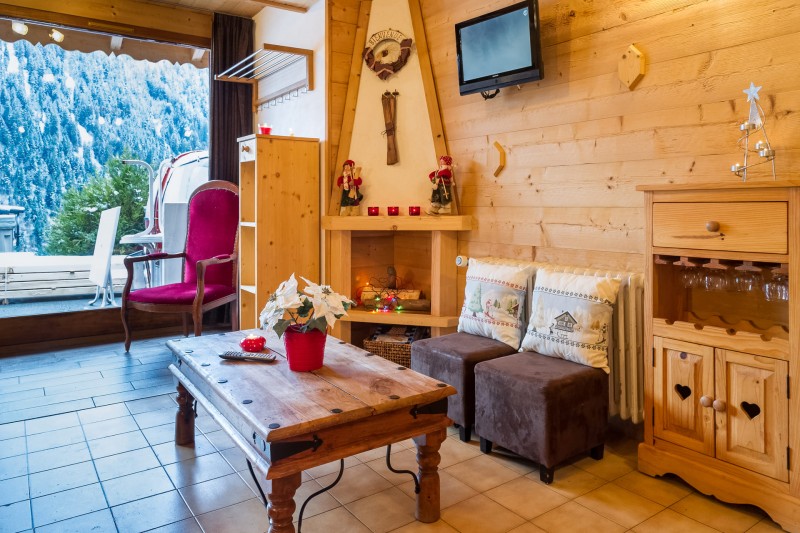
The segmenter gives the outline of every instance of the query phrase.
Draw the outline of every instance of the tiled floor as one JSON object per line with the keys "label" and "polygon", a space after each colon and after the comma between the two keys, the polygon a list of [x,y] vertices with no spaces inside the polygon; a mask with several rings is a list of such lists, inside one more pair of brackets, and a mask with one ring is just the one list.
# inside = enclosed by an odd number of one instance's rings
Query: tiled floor
{"label": "tiled floor", "polygon": [[[171,359],[162,339],[135,342],[131,355],[124,354],[119,344],[0,359],[0,531],[75,532],[264,532],[267,528],[265,509],[257,496],[243,456],[209,416],[199,413],[195,448],[178,447],[173,444],[175,407],[172,379],[166,369]],[[622,438],[611,438],[602,462],[583,457],[557,469],[552,486],[540,483],[537,465],[499,453],[482,455],[476,442],[461,443],[453,429],[442,447],[440,468],[442,519],[433,525],[414,521],[413,483],[408,476],[390,473],[385,464],[385,450],[374,450],[346,459],[344,477],[335,488],[311,501],[305,511],[303,533],[436,532],[491,533],[570,532],[760,532],[780,530],[764,513],[750,506],[727,505],[701,495],[676,478],[654,479],[636,472],[636,442]],[[307,496],[336,479],[337,465],[329,464],[306,471],[296,498],[299,506]],[[393,467],[415,469],[415,455],[411,441],[392,447]]]}

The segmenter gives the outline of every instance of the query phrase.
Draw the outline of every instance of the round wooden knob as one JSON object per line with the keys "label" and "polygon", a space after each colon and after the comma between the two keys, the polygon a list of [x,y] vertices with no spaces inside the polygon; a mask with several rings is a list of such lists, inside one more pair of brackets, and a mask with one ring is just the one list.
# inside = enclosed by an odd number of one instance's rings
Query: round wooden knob
{"label": "round wooden knob", "polygon": [[700,402],[701,406],[707,408],[712,407],[714,401],[711,397],[707,396],[703,396],[700,398]]}
{"label": "round wooden knob", "polygon": [[715,221],[709,221],[706,223],[706,227],[707,231],[712,232],[717,232],[720,230],[720,226],[719,222]]}
{"label": "round wooden knob", "polygon": [[242,152],[249,152],[250,150],[250,146],[248,145],[243,145],[242,148]]}
{"label": "round wooden knob", "polygon": [[717,399],[713,401],[712,406],[715,411],[720,412],[724,412],[726,409],[726,403],[721,400]]}

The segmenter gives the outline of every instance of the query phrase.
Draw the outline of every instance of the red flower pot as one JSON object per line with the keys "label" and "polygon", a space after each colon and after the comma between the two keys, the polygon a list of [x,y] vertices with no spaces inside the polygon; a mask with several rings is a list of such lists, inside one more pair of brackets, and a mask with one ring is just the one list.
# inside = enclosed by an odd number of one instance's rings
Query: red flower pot
{"label": "red flower pot", "polygon": [[316,329],[310,329],[306,332],[302,332],[299,325],[291,325],[284,331],[283,338],[288,362],[290,370],[297,371],[311,371],[319,369],[323,366],[324,349],[327,335],[327,333]]}

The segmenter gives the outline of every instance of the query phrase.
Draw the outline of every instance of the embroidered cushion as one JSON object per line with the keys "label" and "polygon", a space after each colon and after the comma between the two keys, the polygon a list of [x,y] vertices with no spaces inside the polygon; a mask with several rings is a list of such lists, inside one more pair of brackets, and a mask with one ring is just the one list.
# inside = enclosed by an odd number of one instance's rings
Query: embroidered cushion
{"label": "embroidered cushion", "polygon": [[531,271],[530,266],[493,264],[470,258],[466,278],[465,297],[459,321],[458,331],[494,339],[518,349],[524,325],[522,316],[526,303],[526,293]]}
{"label": "embroidered cushion", "polygon": [[608,357],[608,338],[612,328],[613,305],[617,297],[620,281],[612,278],[556,272],[540,269],[535,278],[530,318],[520,351],[532,351],[602,369],[609,374]]}

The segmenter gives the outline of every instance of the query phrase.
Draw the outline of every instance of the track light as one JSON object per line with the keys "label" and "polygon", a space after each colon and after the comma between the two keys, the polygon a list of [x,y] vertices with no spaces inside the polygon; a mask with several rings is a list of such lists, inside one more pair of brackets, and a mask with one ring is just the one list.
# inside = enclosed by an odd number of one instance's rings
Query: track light
{"label": "track light", "polygon": [[21,35],[25,35],[28,33],[29,29],[25,23],[16,21],[12,21],[11,27],[13,32]]}
{"label": "track light", "polygon": [[52,29],[49,35],[50,38],[57,43],[61,43],[64,39],[64,34],[59,31],[55,29]]}

